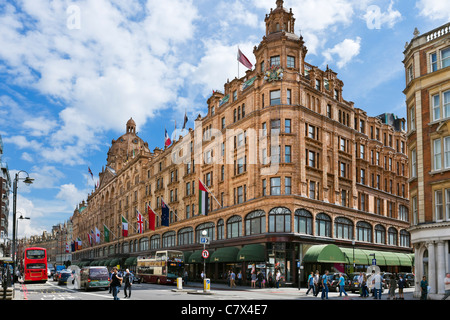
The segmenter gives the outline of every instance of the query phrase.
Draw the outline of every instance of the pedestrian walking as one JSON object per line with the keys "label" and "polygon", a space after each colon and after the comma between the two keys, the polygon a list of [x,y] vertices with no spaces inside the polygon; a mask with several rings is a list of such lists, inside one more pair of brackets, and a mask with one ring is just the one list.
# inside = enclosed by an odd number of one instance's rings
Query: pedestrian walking
{"label": "pedestrian walking", "polygon": [[401,274],[400,276],[399,274],[398,286],[399,298],[397,299],[402,300],[404,300],[403,290],[406,286],[406,281]]}
{"label": "pedestrian walking", "polygon": [[188,272],[189,271],[185,270],[184,275],[184,284],[187,285],[188,285]]}
{"label": "pedestrian walking", "polygon": [[[124,298],[131,298],[131,289],[134,277],[134,275],[128,270],[130,269],[126,269],[124,277]],[[127,293],[127,288],[128,290],[128,296]]]}
{"label": "pedestrian walking", "polygon": [[122,282],[123,278],[119,277],[117,268],[115,267],[114,266],[110,287],[111,285],[112,289],[114,300],[120,300],[117,295],[119,290],[119,288]]}
{"label": "pedestrian walking", "polygon": [[321,299],[328,299],[328,295],[329,289],[328,287],[330,280],[328,276],[329,271],[327,270],[325,270],[325,272],[321,279],[322,287],[322,292]]}
{"label": "pedestrian walking", "polygon": [[428,286],[428,281],[426,280],[426,276],[423,276],[422,280],[420,284],[421,290],[421,295],[420,300],[427,300]]}
{"label": "pedestrian walking", "polygon": [[341,297],[343,292],[346,295],[344,296],[348,296],[348,295],[345,290],[345,279],[341,272],[339,275],[340,276],[338,284],[339,286],[340,295],[339,296]]}
{"label": "pedestrian walking", "polygon": [[236,287],[235,280],[236,276],[233,270],[231,270],[230,277],[230,288],[234,287],[232,286]]}
{"label": "pedestrian walking", "polygon": [[363,295],[363,285],[362,287],[363,279],[363,272],[360,272],[359,277],[358,275],[358,280],[359,292],[361,298]]}
{"label": "pedestrian walking", "polygon": [[363,298],[367,298],[369,296],[368,292],[367,281],[367,275],[364,273],[363,272],[362,279],[361,287],[362,289],[362,296]]}
{"label": "pedestrian walking", "polygon": [[374,291],[374,299],[380,299],[381,301],[382,285],[382,279],[380,274],[378,272],[376,275],[375,272],[373,269],[372,274],[375,274],[374,276],[373,277]]}
{"label": "pedestrian walking", "polygon": [[446,273],[446,277],[444,279],[445,290],[445,294],[443,298],[441,299],[443,300],[448,299],[446,298],[450,296],[450,273]]}
{"label": "pedestrian walking", "polygon": [[321,284],[320,278],[320,274],[318,270],[316,270],[316,272],[314,276],[314,280],[315,290],[314,296],[317,297],[318,293],[320,292],[322,287]]}
{"label": "pedestrian walking", "polygon": [[397,282],[395,273],[391,275],[391,278],[390,278],[388,283],[389,291],[388,299],[392,299],[394,300],[396,299],[395,295],[395,291],[397,288]]}
{"label": "pedestrian walking", "polygon": [[306,293],[307,296],[308,294],[312,289],[313,295],[315,295],[315,291],[314,278],[314,274],[312,271],[309,276],[307,281],[308,283],[308,289]]}
{"label": "pedestrian walking", "polygon": [[271,289],[273,286],[273,276],[271,270],[268,275],[268,284]]}
{"label": "pedestrian walking", "polygon": [[280,270],[278,270],[276,276],[276,287],[278,290],[280,282],[281,278],[281,275]]}

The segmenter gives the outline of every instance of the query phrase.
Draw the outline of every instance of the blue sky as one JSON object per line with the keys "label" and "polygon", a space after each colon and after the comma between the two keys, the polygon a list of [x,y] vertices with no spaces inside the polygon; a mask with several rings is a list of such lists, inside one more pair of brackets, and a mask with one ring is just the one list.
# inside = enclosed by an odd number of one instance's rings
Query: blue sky
{"label": "blue sky", "polygon": [[[18,212],[32,219],[19,222],[19,236],[38,234],[70,218],[76,205],[91,193],[95,185],[88,172],[88,165],[96,177],[106,163],[107,152],[112,141],[124,133],[126,121],[131,117],[136,121],[138,134],[152,149],[163,146],[164,126],[171,132],[175,121],[182,125],[185,109],[190,120],[188,126],[193,127],[193,118],[206,112],[206,102],[213,90],[223,90],[224,82],[237,76],[236,52],[238,47],[254,64],[253,47],[259,44],[265,32],[264,17],[275,6],[275,0],[169,0],[165,1],[147,0],[122,1],[116,0],[40,0],[10,1],[0,1],[0,131],[4,144],[3,162],[7,162],[12,176],[19,170],[26,170],[36,181],[30,187],[20,182],[18,194]],[[294,11],[296,33],[303,35],[308,51],[306,61],[325,70],[327,64],[344,83],[343,97],[373,116],[389,111],[405,118],[404,97],[405,76],[402,62],[405,43],[411,40],[415,26],[423,33],[450,21],[450,2],[446,0],[285,0],[284,6]],[[245,68],[240,66],[241,77]]]}

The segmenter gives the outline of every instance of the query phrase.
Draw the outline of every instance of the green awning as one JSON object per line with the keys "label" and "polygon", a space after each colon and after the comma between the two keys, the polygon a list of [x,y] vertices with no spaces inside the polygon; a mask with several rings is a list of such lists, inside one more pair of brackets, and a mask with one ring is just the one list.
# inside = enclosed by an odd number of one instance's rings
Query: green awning
{"label": "green awning", "polygon": [[397,256],[399,260],[401,266],[413,266],[413,260],[411,256],[415,256],[412,254],[396,253]]}
{"label": "green awning", "polygon": [[229,98],[229,94],[228,94],[222,98],[219,102],[219,106],[221,106],[225,103],[228,102]]}
{"label": "green awning", "polygon": [[253,77],[245,82],[244,82],[242,86],[242,90],[244,90],[251,86],[251,84],[252,86],[256,78],[256,76],[255,76]]}
{"label": "green awning", "polygon": [[353,258],[354,256],[355,264],[364,265],[370,265],[369,258],[361,249],[345,248],[340,248],[341,251],[346,255],[348,264],[353,265]]}
{"label": "green awning", "polygon": [[260,244],[251,244],[249,245],[245,245],[239,252],[237,256],[237,261],[244,261],[261,262],[266,261],[265,256],[265,249],[264,245]]}
{"label": "green awning", "polygon": [[126,259],[124,265],[127,266],[132,266],[137,265],[137,258],[135,257],[130,257]]}
{"label": "green awning", "polygon": [[223,247],[225,248],[220,248],[215,251],[211,256],[211,258],[210,262],[236,262],[237,260],[237,255],[239,251],[239,249],[235,247]]}
{"label": "green awning", "polygon": [[[385,258],[386,266],[399,266],[400,264],[400,262],[397,255],[395,253],[382,251],[383,252],[380,252],[384,257]],[[377,265],[378,263],[378,253],[377,256]]]}
{"label": "green awning", "polygon": [[184,257],[184,262],[187,263],[188,263],[189,259],[189,258],[192,254],[193,253],[189,251],[185,251],[184,253],[183,251]]}
{"label": "green awning", "polygon": [[120,259],[116,259],[118,258],[111,260],[109,264],[110,267],[114,267],[118,265],[120,265]]}
{"label": "green awning", "polygon": [[340,249],[340,248],[332,244],[327,245],[315,245],[310,247],[303,258],[303,262],[308,263],[314,263],[318,262],[327,263],[347,263],[347,260],[344,254]]}
{"label": "green awning", "polygon": [[[372,263],[372,259],[374,259],[373,253],[374,255],[375,253],[376,264],[379,266],[387,266],[386,261],[384,257],[380,251],[366,250],[361,250],[364,251],[366,253],[369,258],[370,266]],[[372,253],[372,257],[371,255]]]}

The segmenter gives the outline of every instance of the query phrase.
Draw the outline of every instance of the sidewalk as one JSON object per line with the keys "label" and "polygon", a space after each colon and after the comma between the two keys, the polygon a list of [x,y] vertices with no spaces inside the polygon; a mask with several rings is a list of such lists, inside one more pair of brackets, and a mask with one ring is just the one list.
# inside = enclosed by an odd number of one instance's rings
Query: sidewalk
{"label": "sidewalk", "polygon": [[[214,283],[212,282],[210,286],[211,292],[218,291],[241,291],[258,292],[277,295],[278,294],[286,296],[295,296],[300,298],[321,300],[321,293],[315,298],[311,291],[307,296],[306,294],[307,288],[301,287],[300,290],[296,287],[281,287],[278,289],[273,287],[271,288],[252,288],[249,286],[238,286],[231,289],[227,284],[219,283]],[[372,295],[366,298],[360,297],[358,293],[351,293],[349,290],[348,297],[343,296],[339,298],[339,292],[328,292],[329,299],[338,300],[364,300],[366,301],[375,300]],[[188,285],[183,285],[183,289],[188,290],[203,290],[203,283],[197,282],[188,282]],[[404,300],[420,300],[414,297],[414,288],[404,289]],[[383,292],[381,300],[388,300],[388,291],[386,288]],[[398,290],[396,290],[396,297],[398,297]]]}

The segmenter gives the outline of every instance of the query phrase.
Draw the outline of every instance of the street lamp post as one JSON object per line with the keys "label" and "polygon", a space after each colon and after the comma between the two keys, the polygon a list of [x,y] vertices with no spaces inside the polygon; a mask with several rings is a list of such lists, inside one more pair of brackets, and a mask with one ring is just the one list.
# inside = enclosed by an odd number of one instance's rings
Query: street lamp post
{"label": "street lamp post", "polygon": [[[17,224],[16,231],[18,237],[18,229],[19,225],[18,222],[19,222],[18,220],[30,220],[30,217],[24,217],[22,213],[21,215],[18,219],[17,217],[17,223],[16,221]],[[20,246],[18,246],[18,256],[20,252]],[[15,277],[15,274],[12,276]]]}
{"label": "street lamp post", "polygon": [[[12,251],[13,272],[15,275],[16,271],[16,256],[15,252],[16,248],[16,209],[17,195],[18,181],[23,179],[25,184],[29,185],[33,183],[34,179],[30,178],[28,173],[26,171],[22,170],[15,174],[15,178],[13,184],[13,228],[12,247]],[[25,178],[20,179],[19,176],[21,172],[27,173],[27,177]],[[15,280],[13,280],[13,285],[15,282]]]}

